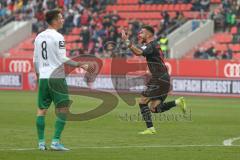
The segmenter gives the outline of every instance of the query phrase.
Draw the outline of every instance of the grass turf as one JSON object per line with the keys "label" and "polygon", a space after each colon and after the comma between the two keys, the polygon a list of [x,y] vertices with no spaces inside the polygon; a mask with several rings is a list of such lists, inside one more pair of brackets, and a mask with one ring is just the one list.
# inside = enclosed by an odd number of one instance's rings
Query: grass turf
{"label": "grass turf", "polygon": [[[240,136],[240,121],[239,116],[240,112],[239,99],[223,98],[193,97],[186,97],[189,109],[188,116],[184,118],[180,117],[176,120],[176,116],[181,116],[179,108],[175,108],[163,114],[157,116],[154,123],[158,133],[155,135],[137,135],[137,132],[145,129],[145,125],[138,116],[138,106],[130,107],[120,99],[117,107],[112,111],[98,118],[87,121],[68,122],[64,131],[62,138],[63,143],[72,150],[68,152],[56,152],[50,151],[42,152],[35,149],[37,144],[35,123],[36,101],[36,92],[0,91],[0,160],[20,160],[31,159],[42,160],[85,159],[129,159],[133,160],[148,159],[162,159],[171,160],[175,159],[204,160],[225,160],[240,159],[239,151],[240,147],[236,146],[227,147],[222,145],[223,140]],[[97,99],[80,96],[72,96],[74,103],[71,108],[73,112],[85,112],[96,107],[101,101]],[[46,119],[46,138],[49,146],[53,133],[55,116],[53,105],[50,109]],[[234,145],[240,145],[240,140],[233,142]],[[166,100],[171,100],[177,97],[171,96]]]}

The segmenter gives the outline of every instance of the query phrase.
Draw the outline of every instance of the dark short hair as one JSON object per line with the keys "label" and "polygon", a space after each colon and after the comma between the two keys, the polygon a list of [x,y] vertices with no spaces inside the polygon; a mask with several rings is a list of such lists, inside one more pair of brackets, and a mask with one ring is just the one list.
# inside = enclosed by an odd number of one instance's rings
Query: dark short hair
{"label": "dark short hair", "polygon": [[48,11],[47,11],[45,15],[45,19],[48,24],[52,24],[52,22],[53,20],[58,18],[58,14],[62,12],[61,11],[60,9],[53,9]]}
{"label": "dark short hair", "polygon": [[144,29],[146,29],[147,30],[153,34],[155,33],[153,32],[155,32],[153,27],[149,25],[145,25],[141,28]]}

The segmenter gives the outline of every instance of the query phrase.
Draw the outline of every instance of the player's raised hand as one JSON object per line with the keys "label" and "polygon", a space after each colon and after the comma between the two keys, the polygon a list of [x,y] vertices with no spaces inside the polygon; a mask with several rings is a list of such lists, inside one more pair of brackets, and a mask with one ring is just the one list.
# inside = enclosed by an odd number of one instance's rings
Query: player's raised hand
{"label": "player's raised hand", "polygon": [[121,31],[122,37],[122,38],[125,42],[128,38],[128,37],[124,29]]}

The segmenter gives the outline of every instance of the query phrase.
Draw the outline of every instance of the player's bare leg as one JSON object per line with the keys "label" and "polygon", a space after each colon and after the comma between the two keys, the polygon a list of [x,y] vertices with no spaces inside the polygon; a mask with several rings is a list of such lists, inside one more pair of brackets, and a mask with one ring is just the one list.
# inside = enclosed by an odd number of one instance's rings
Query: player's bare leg
{"label": "player's bare leg", "polygon": [[47,147],[46,146],[44,133],[45,127],[45,117],[47,113],[47,109],[38,109],[37,112],[36,124],[38,137],[38,148],[41,150],[47,150]]}

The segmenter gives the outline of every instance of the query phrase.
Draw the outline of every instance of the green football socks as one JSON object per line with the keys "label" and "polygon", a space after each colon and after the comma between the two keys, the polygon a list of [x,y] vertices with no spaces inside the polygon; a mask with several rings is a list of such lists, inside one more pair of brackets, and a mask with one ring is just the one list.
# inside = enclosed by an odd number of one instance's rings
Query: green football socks
{"label": "green football socks", "polygon": [[36,124],[38,137],[39,142],[44,142],[45,137],[44,136],[45,122],[45,116],[37,116],[36,120]]}
{"label": "green football socks", "polygon": [[66,121],[66,113],[58,113],[57,116],[55,124],[55,131],[54,135],[53,140],[55,140],[55,141],[60,139],[61,134],[64,128]]}

